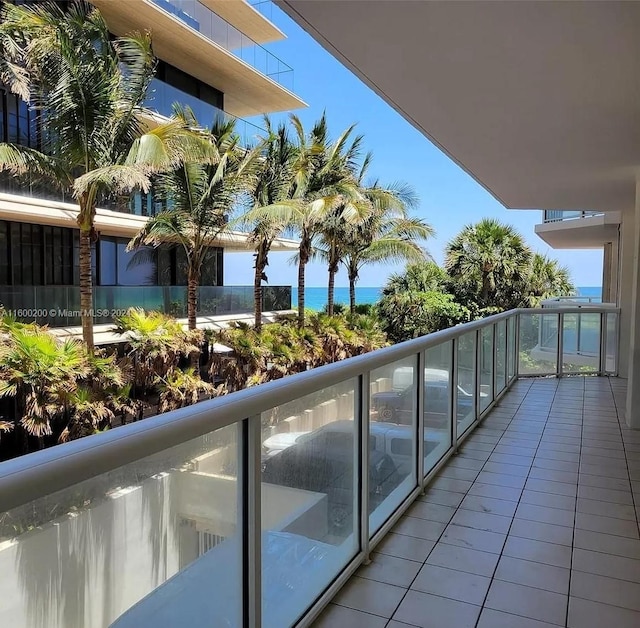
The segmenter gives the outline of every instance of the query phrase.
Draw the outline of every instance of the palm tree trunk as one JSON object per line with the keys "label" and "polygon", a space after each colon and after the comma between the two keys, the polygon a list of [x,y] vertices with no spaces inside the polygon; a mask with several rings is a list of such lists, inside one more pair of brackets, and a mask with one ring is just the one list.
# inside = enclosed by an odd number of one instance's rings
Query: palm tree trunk
{"label": "palm tree trunk", "polygon": [[263,294],[262,285],[262,280],[264,269],[264,264],[262,258],[261,252],[259,249],[256,255],[254,282],[254,327],[256,331],[260,332],[262,327],[262,298]]}
{"label": "palm tree trunk", "polygon": [[349,289],[350,307],[350,311],[351,315],[355,315],[356,309],[356,294],[355,290],[357,278],[357,274],[350,271],[349,274]]}
{"label": "palm tree trunk", "polygon": [[332,261],[329,265],[328,297],[327,313],[331,317],[334,313],[334,305],[335,283],[335,277],[338,270],[338,266],[337,262]]}
{"label": "palm tree trunk", "polygon": [[482,282],[481,301],[485,307],[488,305],[489,296],[490,292],[490,278],[488,273],[484,272],[483,271]]}
{"label": "palm tree trunk", "polygon": [[93,307],[91,246],[92,230],[81,227],[79,237],[79,258],[80,302],[82,334],[88,353],[93,355],[94,349],[93,326]]}
{"label": "palm tree trunk", "polygon": [[188,270],[188,284],[187,303],[188,325],[189,330],[196,330],[196,325],[197,296],[199,280],[199,274],[196,269],[190,266]]}
{"label": "palm tree trunk", "polygon": [[305,322],[305,296],[304,292],[305,288],[305,275],[306,265],[309,261],[311,250],[311,239],[306,233],[302,233],[299,251],[298,276],[298,326],[303,329]]}
{"label": "palm tree trunk", "polygon": [[305,313],[304,309],[305,305],[305,297],[304,293],[305,287],[305,268],[306,262],[303,262],[302,255],[301,255],[298,266],[298,326],[303,329],[305,322]]}

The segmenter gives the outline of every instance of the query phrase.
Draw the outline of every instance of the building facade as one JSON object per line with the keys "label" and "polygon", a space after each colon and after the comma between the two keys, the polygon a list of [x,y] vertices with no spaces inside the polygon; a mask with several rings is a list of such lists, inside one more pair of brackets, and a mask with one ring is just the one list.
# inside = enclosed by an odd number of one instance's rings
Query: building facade
{"label": "building facade", "polygon": [[[252,142],[264,131],[242,118],[260,114],[299,108],[305,105],[291,90],[293,70],[261,45],[284,38],[284,34],[253,6],[244,0],[97,0],[93,3],[100,9],[115,36],[138,30],[151,30],[158,67],[146,101],[151,116],[170,116],[174,102],[189,106],[202,124],[210,124],[218,115],[236,117],[236,128],[244,144]],[[79,323],[79,241],[76,221],[77,207],[72,199],[39,184],[13,178],[7,174],[0,176],[0,304],[23,320],[34,320],[54,326],[73,326]],[[99,238],[94,246],[93,271],[95,324],[110,323],[114,316],[132,306],[158,309],[177,316],[186,315],[186,259],[179,247],[126,251],[127,242],[164,205],[151,194],[138,193],[122,198],[105,198],[100,201],[95,223]],[[225,253],[252,250],[243,233],[229,232],[221,235],[212,245],[203,269],[199,302],[199,315],[232,314],[252,310],[252,287],[222,286]],[[0,84],[0,141],[40,148],[40,130],[30,106]],[[290,288],[274,286],[265,288],[265,310],[290,308]],[[294,250],[294,242],[280,239],[273,250]]]}

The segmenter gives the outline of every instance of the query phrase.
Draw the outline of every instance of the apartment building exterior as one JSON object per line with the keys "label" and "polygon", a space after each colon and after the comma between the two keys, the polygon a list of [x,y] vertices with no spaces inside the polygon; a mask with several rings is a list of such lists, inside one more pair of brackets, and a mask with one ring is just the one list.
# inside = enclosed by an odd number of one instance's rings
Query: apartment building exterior
{"label": "apartment building exterior", "polygon": [[[158,66],[146,103],[151,115],[170,116],[174,102],[189,106],[202,124],[210,124],[216,116],[232,116],[243,143],[254,143],[263,130],[243,119],[260,114],[297,109],[306,105],[292,91],[294,70],[262,46],[286,36],[251,4],[243,0],[97,0],[93,3],[101,10],[114,36],[137,30],[150,30]],[[38,185],[30,185],[6,175],[0,179],[0,303],[24,320],[35,320],[54,326],[78,325],[79,291],[77,208],[72,199]],[[96,324],[110,323],[114,315],[131,306],[162,310],[180,317],[186,316],[186,266],[182,250],[162,247],[139,256],[125,250],[129,240],[163,205],[151,194],[136,193],[130,197],[105,199],[98,207],[96,222],[98,237],[94,252],[94,293]],[[251,311],[252,287],[223,286],[225,256],[234,251],[250,251],[245,234],[230,231],[222,234],[212,245],[203,269],[199,302],[199,315],[232,314]],[[16,96],[0,85],[0,140],[38,147],[39,133],[33,112]],[[290,308],[290,287],[270,285],[265,292],[265,310]],[[283,238],[275,243],[274,251],[294,250],[296,244]]]}

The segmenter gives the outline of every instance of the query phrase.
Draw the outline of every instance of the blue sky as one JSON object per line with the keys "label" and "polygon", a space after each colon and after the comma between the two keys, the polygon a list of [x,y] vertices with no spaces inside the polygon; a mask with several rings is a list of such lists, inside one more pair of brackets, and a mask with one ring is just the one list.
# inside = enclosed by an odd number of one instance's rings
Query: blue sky
{"label": "blue sky", "polygon": [[[428,241],[427,248],[437,261],[442,262],[445,245],[463,226],[485,217],[493,217],[513,225],[519,230],[533,249],[553,256],[570,269],[574,283],[578,286],[601,285],[602,251],[555,251],[534,234],[534,225],[541,220],[541,212],[507,210],[485,190],[323,48],[278,8],[274,6],[272,19],[287,36],[287,40],[269,45],[268,49],[294,68],[294,90],[310,107],[296,112],[307,129],[326,110],[331,131],[336,136],[353,123],[357,123],[356,132],[365,135],[365,148],[375,154],[370,173],[382,182],[405,181],[414,187],[420,197],[420,204],[415,213],[429,222],[436,229],[436,237]],[[231,253],[225,256],[225,285],[252,284],[252,255],[247,253]],[[296,268],[289,264],[289,254],[275,253],[270,255],[270,265],[267,273],[271,285],[296,285]],[[381,286],[390,273],[402,270],[402,265],[365,267],[361,274],[359,286]],[[327,268],[317,262],[307,266],[307,286],[326,286]],[[341,271],[336,285],[349,285],[345,274]]]}

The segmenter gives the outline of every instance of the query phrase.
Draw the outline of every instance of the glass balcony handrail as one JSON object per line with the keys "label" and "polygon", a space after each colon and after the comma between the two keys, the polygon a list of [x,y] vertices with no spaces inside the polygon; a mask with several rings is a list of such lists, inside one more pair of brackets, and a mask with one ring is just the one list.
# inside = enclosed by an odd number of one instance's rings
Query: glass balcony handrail
{"label": "glass balcony handrail", "polygon": [[155,77],[151,83],[145,105],[148,109],[156,111],[167,118],[173,114],[173,105],[177,103],[190,108],[201,125],[209,127],[217,116],[222,116],[226,119],[235,120],[235,129],[244,146],[255,145],[259,138],[267,136],[266,130],[244,119],[235,117],[212,104],[206,102],[193,95],[187,93]]}
{"label": "glass balcony handrail", "polygon": [[[520,375],[576,373],[616,374],[619,310],[566,308],[554,311],[538,308],[513,310],[442,331],[48,449],[0,464],[0,533],[10,543],[0,544],[0,569],[20,586],[0,601],[0,608],[21,619],[14,627],[28,626],[33,607],[55,628],[97,616],[92,626],[122,628],[144,625],[169,626],[186,612],[195,625],[214,619],[221,625],[242,625],[241,616],[259,618],[243,625],[270,628],[296,624],[304,615],[310,620],[365,558],[451,455]],[[582,343],[597,350],[597,356],[571,354],[577,330],[582,329]],[[83,573],[86,595],[80,599],[68,590],[76,573]],[[95,551],[82,553],[82,565],[69,539],[86,538]],[[554,340],[553,352],[538,352],[539,339]],[[41,568],[52,585],[44,587],[33,581]],[[148,565],[155,578],[127,578],[142,573],[140,565]],[[56,551],[44,556],[42,549],[51,533]],[[107,584],[112,595],[105,601],[98,594]],[[51,597],[51,586],[61,593]]]}
{"label": "glass balcony handrail", "polygon": [[541,302],[541,306],[544,308],[557,308],[574,307],[586,308],[590,307],[603,308],[616,308],[618,304],[602,302],[602,297],[588,296],[560,296],[546,299]]}
{"label": "glass balcony handrail", "polygon": [[[0,304],[22,322],[35,322],[52,327],[64,327],[80,325],[80,294],[78,286],[0,286]],[[129,307],[140,307],[147,310],[155,310],[179,318],[186,318],[187,286],[104,286],[100,285],[93,288],[94,308],[94,323],[98,325],[112,323],[115,317],[125,313]],[[251,313],[254,306],[254,286],[226,286],[200,286],[198,292],[197,315],[201,317]],[[263,301],[262,306],[264,311],[282,311],[291,309],[291,286],[263,285]]]}
{"label": "glass balcony handrail", "polygon": [[[162,449],[162,444],[157,442],[152,434],[155,421],[166,422],[168,434],[165,446],[187,439],[173,432],[188,426],[188,434],[205,433],[213,427],[223,427],[255,414],[255,409],[260,406],[265,408],[292,401],[298,397],[329,387],[347,379],[359,376],[364,372],[407,357],[508,318],[517,314],[538,315],[550,315],[549,310],[538,308],[524,308],[508,311],[411,340],[350,359],[316,368],[311,371],[266,384],[250,391],[240,391],[229,396],[201,404],[194,408],[157,418],[144,424],[149,430],[149,436],[144,435],[145,430],[133,430],[139,440],[135,448],[136,454],[132,457],[151,455]],[[79,479],[89,479],[94,473],[88,468],[71,478],[59,477],[47,487],[32,483],[32,478],[23,477],[20,483],[26,492],[0,490],[0,512],[7,509],[9,502],[25,500],[20,495],[28,495],[27,499],[35,499],[50,492],[53,485],[63,484],[54,490],[58,490]],[[63,461],[65,449],[72,446],[74,450],[87,441],[82,440],[42,451],[0,464],[0,488],[4,489],[9,478],[17,479],[14,474],[10,474],[8,467],[15,465],[21,469],[43,462]],[[116,450],[112,440],[119,441],[134,426],[126,426],[112,432],[99,435],[90,441],[92,451],[97,452],[104,447],[104,455]],[[562,315],[584,313],[580,308],[567,308],[562,310]],[[619,314],[620,309],[601,309],[600,314]],[[120,464],[115,459],[111,463]],[[103,440],[96,442],[97,437]]]}
{"label": "glass balcony handrail", "polygon": [[217,44],[258,71],[281,85],[290,91],[293,91],[293,70],[290,66],[205,6],[197,0],[151,0],[154,4],[164,11],[181,21],[191,28]]}
{"label": "glass balcony handrail", "polygon": [[572,220],[602,215],[604,214],[604,212],[592,211],[562,210],[543,210],[543,222],[558,222],[566,220]]}

